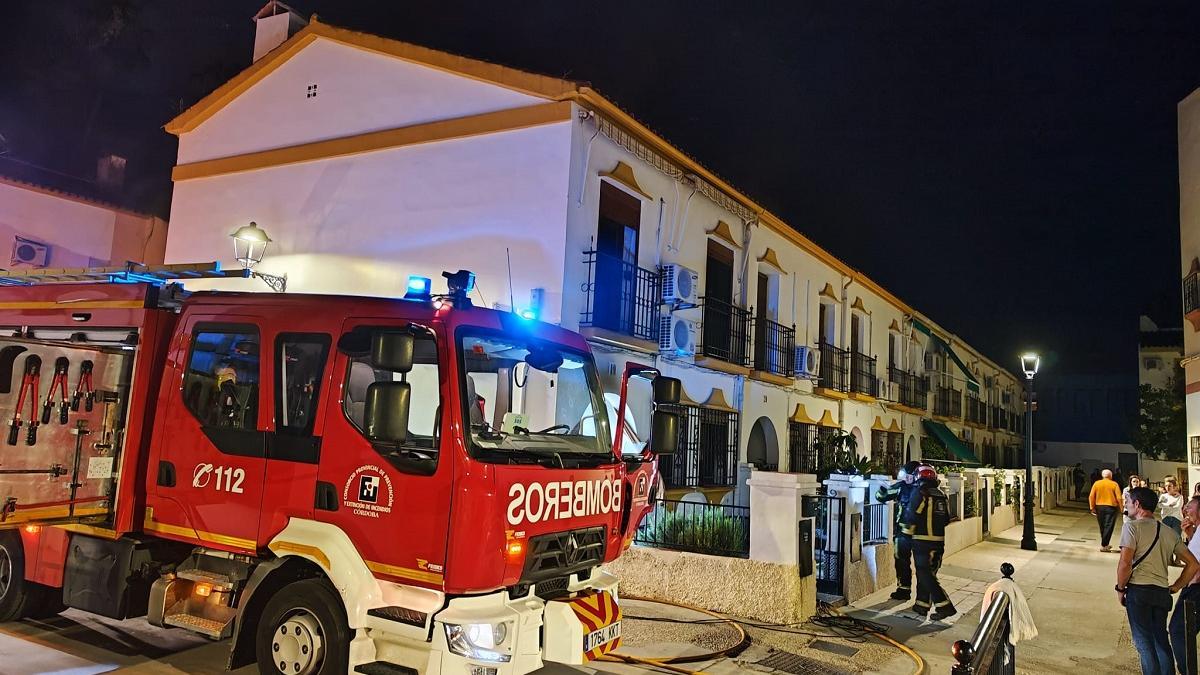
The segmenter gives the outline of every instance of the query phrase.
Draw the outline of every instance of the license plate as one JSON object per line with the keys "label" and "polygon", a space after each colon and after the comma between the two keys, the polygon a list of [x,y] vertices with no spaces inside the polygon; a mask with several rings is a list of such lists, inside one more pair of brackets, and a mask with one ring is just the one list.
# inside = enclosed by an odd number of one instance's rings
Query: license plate
{"label": "license plate", "polygon": [[618,621],[591,632],[584,636],[583,645],[583,652],[588,653],[621,637],[621,623]]}

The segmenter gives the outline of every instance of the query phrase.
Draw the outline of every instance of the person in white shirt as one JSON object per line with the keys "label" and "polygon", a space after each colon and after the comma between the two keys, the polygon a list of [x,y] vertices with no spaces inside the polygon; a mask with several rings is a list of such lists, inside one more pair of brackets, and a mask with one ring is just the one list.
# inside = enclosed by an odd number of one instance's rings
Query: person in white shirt
{"label": "person in white shirt", "polygon": [[[1185,631],[1185,622],[1184,601],[1189,600],[1194,603],[1194,610],[1200,609],[1200,574],[1197,574],[1180,593],[1170,620],[1169,628],[1170,640],[1174,657],[1180,673],[1186,673],[1185,652],[1188,638],[1194,643],[1196,638],[1195,631],[1189,637]],[[1196,536],[1197,527],[1200,526],[1200,495],[1191,498],[1183,508],[1183,531],[1188,541],[1188,549],[1196,556],[1200,556],[1200,536]]]}
{"label": "person in white shirt", "polygon": [[1182,519],[1183,496],[1180,492],[1178,484],[1174,479],[1169,479],[1166,483],[1166,492],[1159,497],[1159,516],[1163,523],[1175,531],[1177,535],[1182,535],[1181,523]]}

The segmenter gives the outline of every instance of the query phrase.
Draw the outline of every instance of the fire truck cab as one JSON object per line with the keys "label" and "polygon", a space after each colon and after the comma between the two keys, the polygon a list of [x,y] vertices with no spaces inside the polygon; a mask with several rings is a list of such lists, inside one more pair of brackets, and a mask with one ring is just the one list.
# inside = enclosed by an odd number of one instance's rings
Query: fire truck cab
{"label": "fire truck cab", "polygon": [[263,673],[414,673],[524,674],[552,661],[579,665],[620,644],[617,580],[598,567],[622,554],[655,493],[657,452],[670,452],[677,436],[674,415],[655,410],[648,445],[621,452],[627,417],[624,389],[632,377],[650,380],[658,404],[678,401],[679,382],[636,367],[627,370],[616,420],[612,421],[586,341],[570,330],[470,305],[467,273],[459,273],[446,296],[410,295],[408,300],[291,294],[201,292],[188,295],[161,283],[36,284],[0,289],[0,405],[11,409],[9,443],[0,449],[0,621],[52,613],[66,606],[118,618],[146,615],[149,622],[231,640],[230,668],[256,662]]}

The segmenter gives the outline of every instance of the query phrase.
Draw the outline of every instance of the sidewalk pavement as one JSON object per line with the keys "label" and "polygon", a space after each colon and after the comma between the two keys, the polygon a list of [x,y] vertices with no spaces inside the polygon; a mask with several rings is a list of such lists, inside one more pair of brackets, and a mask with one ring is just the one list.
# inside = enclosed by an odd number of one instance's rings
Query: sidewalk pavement
{"label": "sidewalk pavement", "polygon": [[[944,622],[919,621],[914,614],[904,612],[912,601],[900,603],[887,597],[893,589],[882,590],[843,610],[850,614],[891,626],[890,636],[915,650],[926,660],[930,675],[948,674],[954,662],[949,649],[958,639],[970,639],[978,624],[983,593],[989,584],[1000,578],[999,566],[1007,561],[1016,567],[1014,578],[1026,596],[1040,636],[1016,646],[1018,673],[1081,673],[1140,672],[1124,612],[1113,591],[1117,553],[1100,553],[1097,523],[1082,503],[1073,503],[1035,517],[1038,552],[1025,551],[1019,548],[1023,530],[1020,525],[946,558],[938,576],[960,613]],[[911,660],[898,654],[871,672],[905,674],[913,672]]]}

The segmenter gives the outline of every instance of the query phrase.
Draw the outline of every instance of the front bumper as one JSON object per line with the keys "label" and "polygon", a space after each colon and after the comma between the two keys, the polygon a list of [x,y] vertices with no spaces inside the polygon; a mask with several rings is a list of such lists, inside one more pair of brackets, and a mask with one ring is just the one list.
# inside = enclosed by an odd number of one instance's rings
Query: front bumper
{"label": "front bumper", "polygon": [[[616,647],[617,639],[596,645],[586,654],[584,640],[589,634],[606,636],[603,626],[619,625],[620,615],[616,578],[595,568],[589,579],[581,580],[573,574],[566,590],[578,598],[583,598],[605,616],[597,618],[594,613],[584,612],[592,617],[590,622],[580,618],[571,597],[548,601],[538,598],[532,589],[522,598],[510,598],[507,590],[486,595],[454,598],[434,617],[432,643],[428,673],[462,675],[523,675],[543,667],[546,661],[575,665],[580,665]],[[446,634],[446,624],[460,625],[509,622],[509,635],[500,651],[510,658],[504,663],[459,655],[451,651]],[[619,629],[607,628],[609,634]]]}

